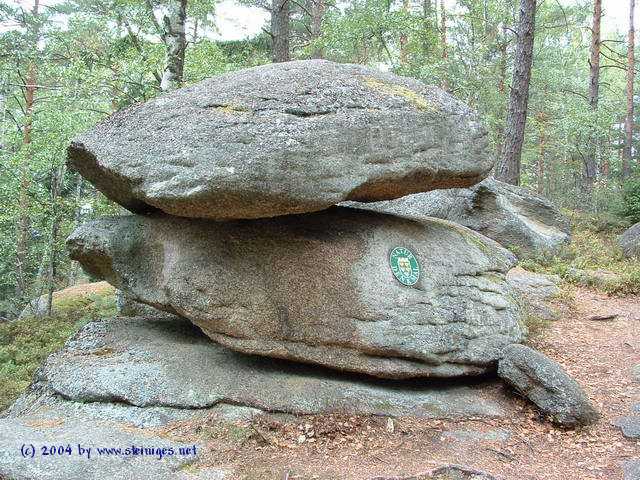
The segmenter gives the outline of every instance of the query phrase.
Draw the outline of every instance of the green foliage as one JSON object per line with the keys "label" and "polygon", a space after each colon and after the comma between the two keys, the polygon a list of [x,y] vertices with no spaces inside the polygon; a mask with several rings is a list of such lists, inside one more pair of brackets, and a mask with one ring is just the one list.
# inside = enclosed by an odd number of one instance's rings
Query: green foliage
{"label": "green foliage", "polygon": [[606,293],[623,295],[630,294],[640,294],[640,264],[634,260],[625,259],[616,241],[617,235],[622,228],[619,224],[615,224],[609,229],[603,229],[609,215],[597,220],[598,216],[574,214],[572,218],[573,222],[573,232],[571,244],[565,247],[556,255],[520,261],[520,265],[524,268],[536,272],[557,274],[570,283],[588,286],[601,290]]}
{"label": "green foliage", "polygon": [[68,338],[90,320],[115,315],[116,310],[113,289],[98,293],[94,293],[84,296],[68,296],[54,303],[54,316],[42,318],[29,317],[14,321],[0,324],[0,411],[9,406],[24,390],[30,383],[35,371],[49,354],[61,348]]}
{"label": "green foliage", "polygon": [[623,196],[623,205],[621,215],[635,224],[635,223],[640,222],[640,180],[632,180],[625,184]]}
{"label": "green foliage", "polygon": [[[0,163],[0,316],[16,316],[28,300],[46,292],[48,259],[57,254],[54,288],[71,283],[75,267],[64,253],[64,240],[78,223],[105,214],[118,213],[122,211],[63,166],[69,141],[113,112],[159,95],[159,80],[166,58],[157,21],[165,1],[114,0],[108,3],[89,0],[67,0],[33,15],[25,7],[0,4],[0,22],[19,27],[0,30]],[[607,54],[602,56],[599,107],[595,112],[585,99],[589,83],[588,55],[591,2],[541,2],[538,11],[528,117],[522,156],[522,183],[526,186],[540,186],[545,196],[562,206],[598,212],[599,232],[619,229],[628,221],[640,220],[637,182],[629,184],[623,192],[620,182],[621,117],[625,110],[625,71],[620,68],[625,52],[623,34],[608,33]],[[487,127],[495,157],[503,139],[516,40],[515,34],[518,4],[512,0],[498,0],[445,2],[444,17],[439,2],[406,2],[383,0],[350,0],[346,2],[327,2],[320,37],[311,39],[310,14],[305,2],[291,4],[293,58],[307,58],[320,50],[326,59],[342,62],[363,63],[442,86],[477,111]],[[184,79],[187,85],[218,74],[270,62],[270,36],[266,33],[242,40],[219,40],[215,34],[215,0],[192,0],[188,1]],[[595,139],[597,163],[602,168],[592,191],[584,192],[583,170],[590,139]],[[25,81],[32,66],[37,74],[36,108],[29,114],[25,107]],[[24,258],[17,259],[17,223],[24,216],[29,220],[28,245]],[[24,265],[26,290],[16,297],[17,261]],[[52,185],[58,171],[63,179],[59,196],[52,198]],[[31,144],[24,144],[24,129],[32,121]],[[244,4],[269,6],[260,0],[241,0]],[[441,39],[443,18],[446,24],[446,46]],[[428,105],[414,96],[417,105],[428,109]],[[58,226],[57,238],[50,237]],[[624,221],[614,218],[622,212]]]}

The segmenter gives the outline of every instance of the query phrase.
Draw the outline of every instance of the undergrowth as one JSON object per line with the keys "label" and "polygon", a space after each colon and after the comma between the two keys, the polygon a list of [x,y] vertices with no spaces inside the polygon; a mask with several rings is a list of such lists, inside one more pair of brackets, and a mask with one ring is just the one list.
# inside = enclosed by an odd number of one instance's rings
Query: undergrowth
{"label": "undergrowth", "polygon": [[113,289],[104,292],[65,297],[55,301],[52,316],[38,318],[31,316],[10,322],[0,324],[0,412],[8,407],[26,388],[30,384],[35,371],[49,354],[61,348],[70,336],[91,320],[115,315],[116,309]]}
{"label": "undergrowth", "polygon": [[555,255],[541,255],[535,258],[520,261],[520,266],[528,270],[542,273],[557,274],[569,283],[593,287],[606,293],[619,295],[640,294],[640,261],[624,258],[616,238],[629,225],[615,217],[587,215],[570,212],[565,212],[571,220],[573,229],[571,244],[565,246]]}

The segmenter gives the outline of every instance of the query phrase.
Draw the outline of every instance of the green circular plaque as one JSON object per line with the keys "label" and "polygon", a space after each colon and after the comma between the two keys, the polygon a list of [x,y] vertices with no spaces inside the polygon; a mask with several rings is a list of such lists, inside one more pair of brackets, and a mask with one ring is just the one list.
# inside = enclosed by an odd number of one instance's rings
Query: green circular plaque
{"label": "green circular plaque", "polygon": [[409,249],[402,247],[396,247],[391,251],[389,259],[392,272],[397,280],[402,284],[407,286],[411,286],[417,283],[420,275],[420,266],[414,254]]}

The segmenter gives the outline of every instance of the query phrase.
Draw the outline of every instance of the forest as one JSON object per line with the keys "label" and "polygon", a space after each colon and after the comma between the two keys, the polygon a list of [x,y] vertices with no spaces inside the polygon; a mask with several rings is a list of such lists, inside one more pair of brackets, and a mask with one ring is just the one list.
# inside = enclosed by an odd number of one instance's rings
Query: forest
{"label": "forest", "polygon": [[557,1],[553,0],[341,0],[241,0],[245,5],[265,11],[268,19],[258,34],[241,40],[222,40],[217,33],[217,6],[215,0],[88,0],[44,1],[0,2],[0,200],[0,316],[13,319],[31,299],[74,284],[81,269],[65,255],[64,241],[74,227],[85,220],[121,210],[65,165],[66,149],[72,138],[118,110],[179,87],[233,70],[274,62],[313,58],[369,65],[438,85],[479,112],[488,128],[497,162],[496,177],[541,193],[562,208],[578,211],[620,226],[640,221],[640,191],[635,114],[634,0],[617,2],[629,21],[623,30],[601,23],[607,19],[600,0]]}

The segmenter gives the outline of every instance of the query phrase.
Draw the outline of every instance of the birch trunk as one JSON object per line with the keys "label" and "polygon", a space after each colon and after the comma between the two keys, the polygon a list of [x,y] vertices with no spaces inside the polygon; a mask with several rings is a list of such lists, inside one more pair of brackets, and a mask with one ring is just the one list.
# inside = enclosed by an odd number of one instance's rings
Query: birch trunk
{"label": "birch trunk", "polygon": [[184,61],[186,45],[185,29],[187,0],[173,0],[168,3],[166,12],[162,18],[162,32],[161,37],[166,49],[166,55],[165,66],[160,85],[161,90],[165,91],[179,88],[183,82]]}

